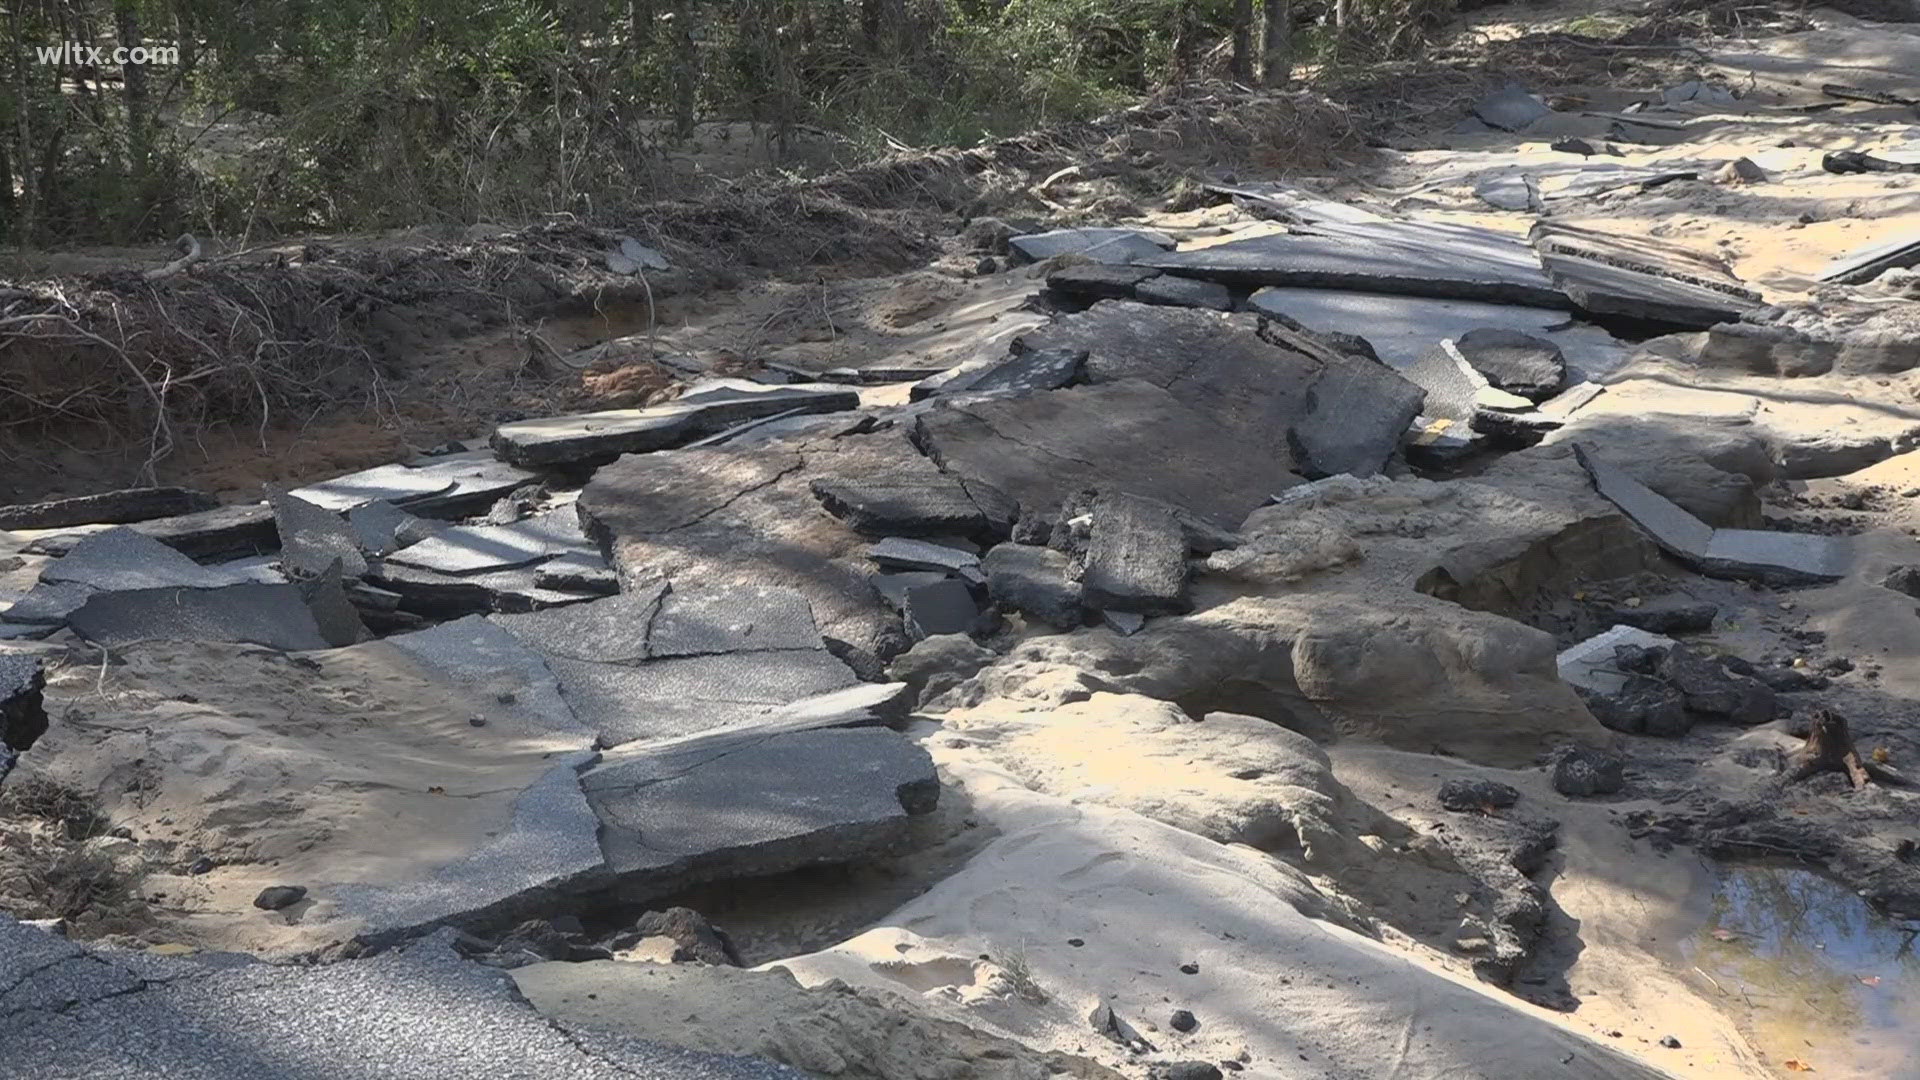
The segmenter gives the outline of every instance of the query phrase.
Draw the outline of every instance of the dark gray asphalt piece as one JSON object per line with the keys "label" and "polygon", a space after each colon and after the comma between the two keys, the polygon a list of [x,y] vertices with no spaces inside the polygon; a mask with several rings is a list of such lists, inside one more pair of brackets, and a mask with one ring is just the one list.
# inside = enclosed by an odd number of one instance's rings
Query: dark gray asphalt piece
{"label": "dark gray asphalt piece", "polygon": [[1662,548],[1701,572],[1714,576],[1788,583],[1825,582],[1843,577],[1852,561],[1852,550],[1846,538],[1744,529],[1713,529],[1692,514],[1576,445],[1576,455],[1594,481],[1596,489],[1642,527]]}
{"label": "dark gray asphalt piece", "polygon": [[1472,107],[1474,115],[1490,126],[1506,131],[1515,132],[1524,130],[1541,119],[1552,114],[1552,110],[1516,83],[1509,83],[1500,90],[1486,96]]}
{"label": "dark gray asphalt piece", "polygon": [[1180,524],[1169,506],[1126,494],[1103,494],[1093,503],[1091,531],[1081,583],[1086,604],[1099,609],[1153,615],[1185,612],[1190,606],[1186,594],[1187,544]]}
{"label": "dark gray asphalt piece", "polygon": [[752,651],[824,649],[824,645],[806,597],[796,590],[778,586],[712,585],[687,587],[677,586],[664,597],[648,637],[648,655],[655,658]]}
{"label": "dark gray asphalt piece", "polygon": [[1482,327],[1467,332],[1456,339],[1456,346],[1466,361],[1495,387],[1537,402],[1543,401],[1559,392],[1566,379],[1566,368],[1561,348],[1552,341],[1514,330]]}
{"label": "dark gray asphalt piece", "polygon": [[820,478],[812,481],[809,488],[825,509],[857,531],[874,536],[914,536],[977,535],[987,528],[987,520],[958,480],[929,471],[930,475],[912,475],[895,478],[853,479]]}
{"label": "dark gray asphalt piece", "polygon": [[916,640],[938,635],[967,633],[978,619],[980,611],[967,584],[956,579],[946,579],[941,581],[909,588],[904,597],[903,614],[907,632]]}
{"label": "dark gray asphalt piece", "polygon": [[457,575],[515,568],[562,554],[594,551],[581,530],[573,506],[564,506],[509,525],[455,526],[393,553],[387,561],[447,574]]}
{"label": "dark gray asphalt piece", "polygon": [[989,551],[983,560],[983,568],[987,575],[989,593],[995,603],[1006,609],[1018,611],[1059,629],[1070,630],[1080,626],[1084,617],[1080,583],[1068,580],[1069,559],[1065,554],[1048,548],[1010,543],[999,545]]}
{"label": "dark gray asphalt piece", "polygon": [[682,446],[745,421],[789,412],[814,413],[836,412],[858,408],[858,391],[824,385],[764,386],[747,389],[725,384],[689,392],[674,402],[645,409],[615,410],[514,422],[499,426],[492,438],[493,449],[503,460],[523,466],[606,461],[625,453],[637,453]]}
{"label": "dark gray asphalt piece", "polygon": [[209,510],[217,506],[217,500],[201,492],[175,487],[147,487],[128,489],[36,503],[0,506],[0,529],[18,530],[59,528],[87,524],[124,524]]}
{"label": "dark gray asphalt piece", "polygon": [[1920,233],[1909,233],[1890,239],[1873,243],[1833,260],[1820,274],[1820,281],[1844,284],[1861,284],[1871,281],[1890,269],[1920,266]]}
{"label": "dark gray asphalt piece", "polygon": [[704,880],[772,874],[819,862],[842,862],[883,851],[903,839],[910,815],[932,811],[940,791],[933,765],[924,748],[889,729],[868,727],[774,733],[746,730],[613,752],[582,778],[587,797],[605,826],[600,838],[611,870],[623,877],[622,890],[627,896],[658,895]]}
{"label": "dark gray asphalt piece", "polygon": [[1143,281],[1134,288],[1133,295],[1143,303],[1162,305],[1196,307],[1220,311],[1231,311],[1235,305],[1231,291],[1221,283],[1167,274]]}
{"label": "dark gray asphalt piece", "polygon": [[1175,246],[1173,239],[1161,233],[1119,228],[1076,228],[1010,237],[1009,249],[1019,258],[1032,262],[1067,254],[1079,254],[1099,264],[1128,264],[1141,256],[1158,254]]}
{"label": "dark gray asphalt piece", "polygon": [[76,612],[96,590],[86,585],[41,581],[6,611],[5,618],[12,623],[46,626],[64,624]]}
{"label": "dark gray asphalt piece", "polygon": [[95,593],[67,620],[74,631],[90,641],[108,646],[144,640],[173,640],[252,643],[286,651],[325,649],[331,647],[297,585],[247,583],[207,589],[187,588],[138,589]]}
{"label": "dark gray asphalt piece", "polygon": [[802,1073],[763,1060],[698,1053],[549,1022],[531,1010],[504,972],[458,958],[442,936],[369,959],[318,966],[282,966],[220,958],[165,960],[135,954],[88,950],[0,916],[0,1025],[5,1025],[0,1080],[465,1080],[805,1080]]}
{"label": "dark gray asphalt piece", "polygon": [[445,925],[498,925],[549,910],[566,896],[589,892],[604,883],[605,871],[597,836],[598,822],[582,794],[578,770],[599,756],[591,750],[555,759],[554,768],[515,799],[510,824],[468,854],[437,870],[427,880],[391,885],[336,885],[322,889],[344,916],[365,921],[355,938],[377,945],[417,935],[425,929]]}
{"label": "dark gray asphalt piece", "polygon": [[548,655],[586,661],[615,663],[642,660],[648,657],[647,637],[667,588],[662,582],[644,589],[588,602],[528,613],[493,615],[490,620],[516,637],[528,647]]}
{"label": "dark gray asphalt piece", "polygon": [[404,545],[398,537],[399,530],[404,526],[421,521],[416,516],[388,502],[376,500],[354,508],[347,513],[347,520],[353,529],[359,545],[364,552],[376,556],[383,556],[391,553]]}
{"label": "dark gray asphalt piece", "polygon": [[163,543],[124,526],[86,537],[74,545],[66,555],[43,568],[40,581],[77,583],[101,590],[129,590],[168,587],[213,588],[234,583],[235,575],[200,565]]}
{"label": "dark gray asphalt piece", "polygon": [[1551,282],[1530,246],[1518,237],[1474,227],[1423,221],[1384,221],[1369,223],[1319,223],[1300,233],[1274,234],[1140,259],[1142,265],[1237,286],[1290,285],[1490,301],[1567,308],[1567,297]]}
{"label": "dark gray asphalt piece", "polygon": [[281,565],[290,576],[309,578],[323,573],[337,560],[344,576],[357,578],[364,575],[368,568],[358,530],[337,512],[315,505],[289,493],[271,493],[268,500],[273,510],[281,544]]}
{"label": "dark gray asphalt piece", "polygon": [[452,477],[436,471],[415,469],[397,463],[380,466],[295,489],[290,494],[307,502],[333,511],[345,511],[374,500],[388,501],[397,505],[451,491],[457,482]]}
{"label": "dark gray asphalt piece", "polygon": [[427,629],[388,637],[385,643],[398,647],[451,682],[494,696],[534,723],[560,732],[585,730],[561,694],[559,683],[543,657],[511,634],[481,616],[471,615]]}
{"label": "dark gray asphalt piece", "polygon": [[955,573],[977,568],[980,562],[978,555],[964,550],[920,540],[899,538],[888,538],[872,546],[867,554],[882,567],[912,570],[931,570]]}
{"label": "dark gray asphalt piece", "polygon": [[1365,478],[1379,473],[1398,447],[1411,421],[1421,413],[1426,391],[1378,362],[1354,358],[1326,366],[1309,385],[1303,416],[1294,426],[1288,439],[1300,472],[1311,480],[1341,473]]}
{"label": "dark gray asphalt piece", "polygon": [[580,721],[596,732],[602,745],[612,746],[641,739],[667,739],[753,722],[774,707],[854,685],[859,681],[848,667],[823,649],[811,648],[663,658],[630,665],[588,662],[552,656],[547,663],[560,682],[566,700]]}
{"label": "dark gray asphalt piece", "polygon": [[1003,356],[970,361],[923,380],[910,389],[910,399],[917,400],[940,394],[998,391],[1031,392],[1057,389],[1068,385],[1080,376],[1087,354],[1084,349],[1031,348],[1014,350]]}
{"label": "dark gray asphalt piece", "polygon": [[1150,268],[1122,265],[1106,265],[1094,263],[1064,266],[1048,274],[1046,281],[1049,291],[1083,299],[1128,298],[1134,296],[1139,285],[1148,280],[1159,276],[1161,272]]}

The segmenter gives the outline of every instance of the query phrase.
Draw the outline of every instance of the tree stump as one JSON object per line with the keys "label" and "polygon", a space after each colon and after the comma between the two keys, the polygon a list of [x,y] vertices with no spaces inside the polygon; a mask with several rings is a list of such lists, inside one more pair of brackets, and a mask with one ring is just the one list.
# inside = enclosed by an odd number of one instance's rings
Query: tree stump
{"label": "tree stump", "polygon": [[1842,771],[1847,774],[1854,790],[1860,790],[1869,783],[1868,771],[1856,749],[1846,719],[1832,710],[1820,709],[1814,713],[1812,725],[1805,742],[1789,759],[1787,782],[1792,783],[1826,771]]}

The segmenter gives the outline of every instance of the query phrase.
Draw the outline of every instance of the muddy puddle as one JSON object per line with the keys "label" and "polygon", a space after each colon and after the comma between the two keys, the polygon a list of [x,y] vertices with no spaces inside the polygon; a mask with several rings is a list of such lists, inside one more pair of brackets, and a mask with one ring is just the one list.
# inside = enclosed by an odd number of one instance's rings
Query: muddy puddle
{"label": "muddy puddle", "polygon": [[1726,869],[1718,880],[1706,924],[1682,946],[1687,962],[1725,997],[1753,1042],[1782,1074],[1898,1080],[1920,1080],[1920,924],[1896,922],[1880,915],[1846,887],[1805,869],[1774,866],[1741,866]]}

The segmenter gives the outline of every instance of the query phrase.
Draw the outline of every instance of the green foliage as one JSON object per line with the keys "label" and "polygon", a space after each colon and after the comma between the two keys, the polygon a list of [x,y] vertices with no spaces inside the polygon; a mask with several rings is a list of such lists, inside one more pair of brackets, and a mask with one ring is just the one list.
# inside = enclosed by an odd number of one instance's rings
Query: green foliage
{"label": "green foliage", "polygon": [[[1230,35],[1234,0],[245,0],[6,0],[0,23],[12,46],[0,87],[0,234],[18,243],[169,238],[184,230],[238,236],[602,212],[671,191],[661,152],[678,109],[702,120],[746,121],[778,136],[807,125],[846,135],[859,152],[907,145],[959,144],[1104,112],[1163,83]],[[119,70],[35,64],[31,48],[73,37],[110,46],[130,14],[147,43],[182,46],[180,66],[148,69],[144,104]],[[210,151],[207,130],[244,125],[252,140],[244,153]],[[1388,0],[1355,0],[1361,8],[1389,16]]]}

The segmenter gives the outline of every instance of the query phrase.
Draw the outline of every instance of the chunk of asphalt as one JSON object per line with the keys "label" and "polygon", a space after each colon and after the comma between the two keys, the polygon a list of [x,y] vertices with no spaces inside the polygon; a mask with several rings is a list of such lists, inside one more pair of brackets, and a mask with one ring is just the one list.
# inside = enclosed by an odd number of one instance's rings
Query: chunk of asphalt
{"label": "chunk of asphalt", "polygon": [[614,663],[642,660],[648,657],[648,635],[668,586],[662,581],[634,591],[591,601],[525,613],[492,615],[488,619],[531,648],[548,655],[586,661]]}
{"label": "chunk of asphalt", "polygon": [[943,474],[933,473],[923,476],[845,480],[834,478],[816,478],[809,488],[827,511],[857,531],[870,535],[915,537],[980,534],[987,529],[987,520],[960,482]]}
{"label": "chunk of asphalt", "polygon": [[665,596],[652,623],[648,640],[648,656],[663,657],[770,650],[823,649],[824,645],[807,598],[797,590],[779,586],[739,585],[707,585],[674,588]]}
{"label": "chunk of asphalt", "polygon": [[1070,560],[1067,555],[1048,548],[1010,543],[999,545],[988,551],[983,560],[989,594],[995,603],[1005,609],[1019,612],[1061,630],[1076,629],[1084,620],[1085,612],[1079,582],[1069,580]]}
{"label": "chunk of asphalt", "polygon": [[309,578],[319,576],[337,562],[343,575],[356,578],[366,575],[368,568],[359,531],[338,512],[326,509],[284,492],[269,493],[268,501],[273,510],[281,545],[282,568],[292,577]]}
{"label": "chunk of asphalt", "polygon": [[491,926],[548,911],[568,898],[604,885],[609,878],[597,838],[598,822],[582,791],[579,772],[599,756],[590,750],[556,757],[554,765],[515,799],[508,824],[475,848],[421,880],[399,884],[342,884],[328,887],[328,897],[342,915],[359,923],[355,939],[375,948],[442,926]]}
{"label": "chunk of asphalt", "polygon": [[608,868],[618,875],[620,895],[635,901],[671,893],[704,881],[766,876],[808,865],[854,861],[889,851],[905,839],[910,818],[934,810],[940,787],[928,752],[912,741],[881,727],[762,733],[752,729],[612,751],[581,779],[586,796],[602,823],[601,842]]}
{"label": "chunk of asphalt", "polygon": [[35,530],[94,524],[125,524],[210,510],[220,505],[213,497],[198,491],[176,487],[142,487],[35,503],[0,506],[0,530]]}
{"label": "chunk of asphalt", "polygon": [[909,636],[916,640],[944,634],[965,634],[973,628],[980,615],[979,608],[966,584],[953,578],[906,589],[903,608],[903,617]]}
{"label": "chunk of asphalt", "polygon": [[858,408],[859,392],[829,385],[740,386],[727,383],[689,392],[674,402],[642,409],[611,410],[514,422],[499,426],[492,437],[493,450],[504,460],[524,467],[605,462],[625,453],[641,453],[682,446],[746,421],[786,413],[826,413]]}
{"label": "chunk of asphalt", "polygon": [[70,627],[82,637],[97,644],[116,645],[145,640],[166,640],[252,643],[284,651],[324,649],[331,646],[299,588],[293,585],[247,583],[211,588],[154,588],[96,592],[68,618]]}
{"label": "chunk of asphalt", "polygon": [[80,539],[66,555],[42,568],[41,582],[78,584],[105,591],[182,587],[209,589],[234,583],[234,575],[201,565],[167,545],[127,527],[118,527]]}
{"label": "chunk of asphalt", "polygon": [[1567,376],[1563,353],[1558,345],[1541,337],[1514,330],[1482,327],[1471,330],[1457,339],[1456,347],[1464,359],[1496,388],[1525,398],[1536,403],[1546,400],[1559,392]]}
{"label": "chunk of asphalt", "polygon": [[1144,303],[1160,305],[1203,308],[1225,312],[1233,310],[1234,300],[1231,290],[1226,286],[1217,282],[1166,274],[1141,281],[1133,290],[1134,297]]}
{"label": "chunk of asphalt", "polygon": [[391,554],[387,561],[448,574],[464,574],[523,566],[564,553],[594,551],[581,530],[573,507],[564,506],[509,525],[454,526]]}
{"label": "chunk of asphalt", "polygon": [[882,567],[912,570],[932,570],[947,573],[961,573],[967,571],[978,571],[980,560],[978,554],[947,546],[910,538],[890,537],[871,546],[868,550],[869,558]]}
{"label": "chunk of asphalt", "polygon": [[1125,264],[1133,262],[1138,256],[1158,254],[1175,246],[1173,239],[1161,233],[1134,229],[1089,227],[1064,229],[1009,237],[1009,250],[1019,259],[1026,262],[1036,262],[1062,255],[1080,255],[1096,263]]}
{"label": "chunk of asphalt", "polygon": [[1088,354],[1086,350],[1073,348],[1017,348],[1004,356],[968,362],[916,383],[909,393],[911,400],[923,400],[934,395],[999,391],[1021,393],[1055,390],[1071,384],[1080,377]]}
{"label": "chunk of asphalt", "polygon": [[547,664],[559,680],[564,697],[580,721],[597,732],[602,745],[613,746],[637,740],[665,739],[747,724],[765,716],[771,708],[852,686],[859,681],[850,668],[823,649],[809,648],[661,658],[632,664],[609,664],[550,657]]}
{"label": "chunk of asphalt", "polygon": [[1046,280],[1048,291],[1085,300],[1132,298],[1141,284],[1161,275],[1160,271],[1143,267],[1091,263],[1064,266],[1048,274]]}
{"label": "chunk of asphalt", "polygon": [[1304,414],[1289,432],[1289,444],[1302,475],[1315,479],[1342,473],[1364,478],[1380,472],[1399,445],[1408,425],[1421,413],[1426,390],[1377,362],[1351,358],[1326,366],[1314,379],[1307,391]]}
{"label": "chunk of asphalt", "polygon": [[1552,115],[1552,110],[1518,84],[1510,82],[1500,89],[1484,97],[1473,106],[1473,114],[1488,125],[1504,131],[1515,132],[1523,131],[1547,116]]}
{"label": "chunk of asphalt", "polygon": [[1616,625],[1608,630],[1571,646],[1559,654],[1556,661],[1559,679],[1577,688],[1603,694],[1619,693],[1629,683],[1630,675],[1617,666],[1615,648],[1629,646],[1645,649],[1668,649],[1678,644],[1674,639],[1626,625]]}
{"label": "chunk of asphalt", "polygon": [[1100,609],[1147,615],[1179,613],[1190,609],[1186,591],[1188,546],[1176,515],[1166,504],[1121,493],[1103,493],[1093,502],[1090,538],[1080,582],[1086,604]]}

